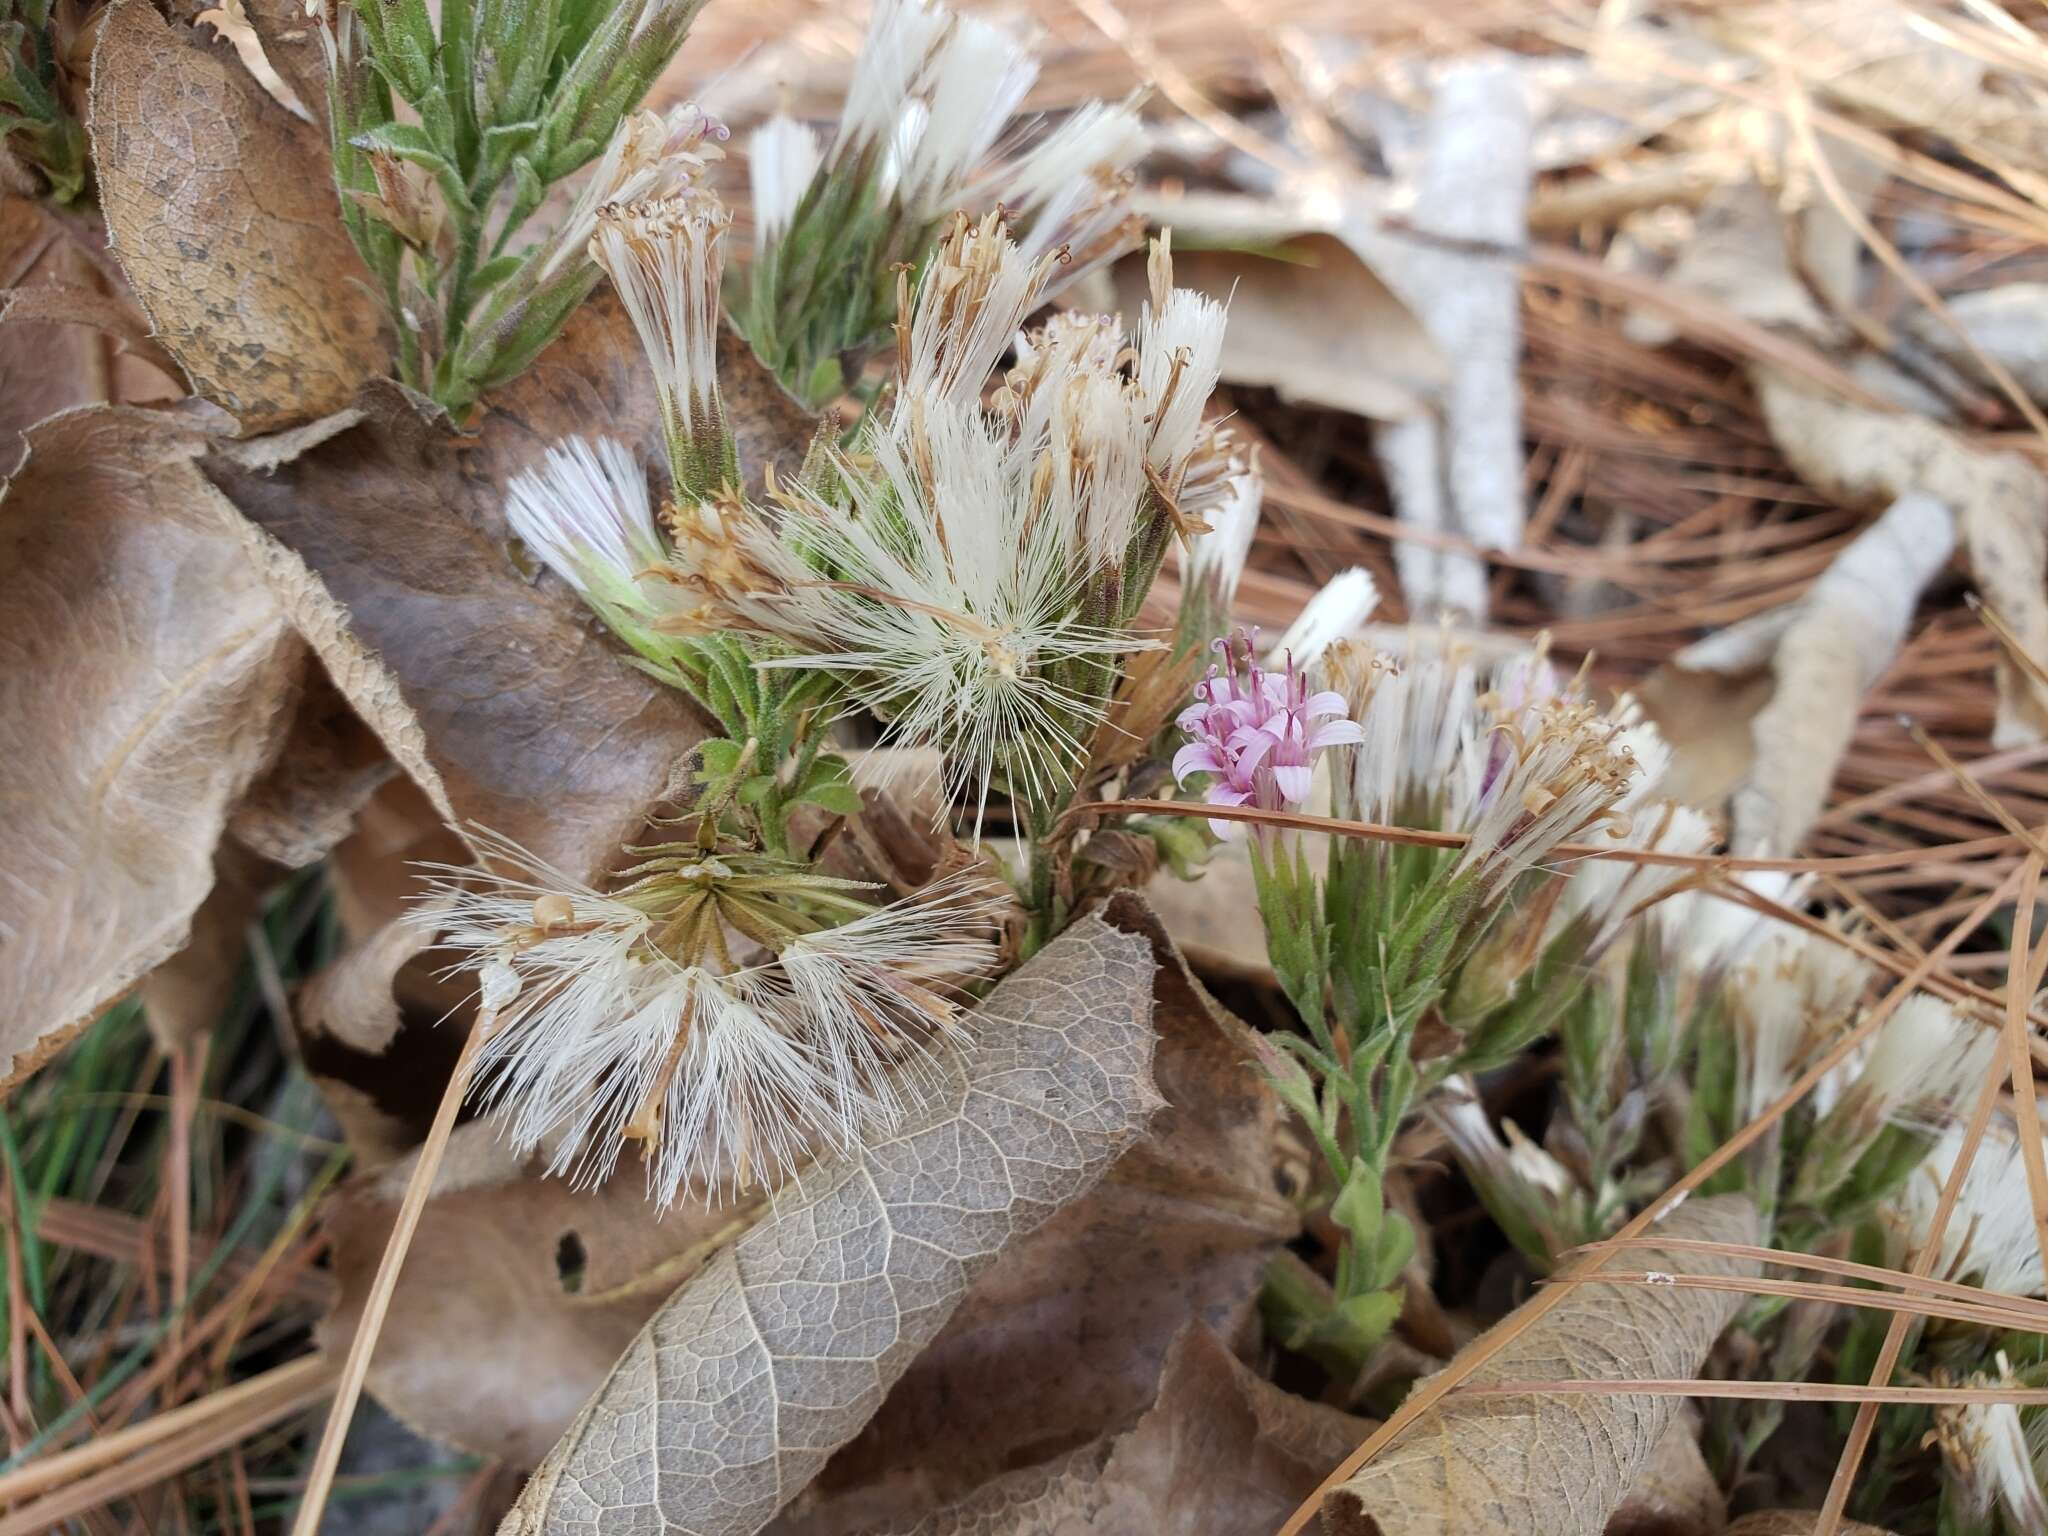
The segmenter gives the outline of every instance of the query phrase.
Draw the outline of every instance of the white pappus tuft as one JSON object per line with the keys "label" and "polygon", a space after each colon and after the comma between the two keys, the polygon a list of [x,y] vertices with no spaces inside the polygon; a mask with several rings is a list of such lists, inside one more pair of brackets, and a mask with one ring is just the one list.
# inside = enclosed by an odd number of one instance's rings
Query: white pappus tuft
{"label": "white pappus tuft", "polygon": [[604,437],[593,441],[577,437],[549,448],[540,466],[517,475],[509,487],[505,511],[509,527],[529,549],[609,621],[615,613],[649,617],[660,611],[660,583],[643,580],[648,572],[666,566],[670,546],[656,525],[645,473],[622,442]]}
{"label": "white pappus tuft", "polygon": [[748,142],[748,164],[753,220],[753,246],[757,258],[786,231],[824,156],[816,130],[780,113],[771,117],[752,133]]}
{"label": "white pappus tuft", "polygon": [[1368,619],[1378,603],[1378,592],[1370,574],[1358,566],[1338,573],[1316,593],[1268,653],[1274,656],[1291,656],[1298,666],[1312,667],[1332,645],[1351,636]]}
{"label": "white pappus tuft", "polygon": [[[1971,1282],[1987,1290],[2022,1296],[2044,1296],[2043,1266],[2021,1146],[2010,1121],[1994,1119],[1965,1173],[1957,1203],[1942,1233],[1937,1259],[1930,1272],[1937,1278]],[[1961,1127],[1950,1126],[1890,1202],[1913,1253],[1928,1241],[1943,1190],[1961,1152],[1965,1133]]]}
{"label": "white pappus tuft", "polygon": [[732,216],[719,200],[705,193],[691,193],[650,201],[608,203],[599,211],[590,254],[612,280],[649,360],[673,463],[686,489],[702,494],[715,490],[723,459],[723,423],[718,388],[716,352],[720,323],[720,286],[724,265],[723,244]]}
{"label": "white pappus tuft", "polygon": [[[701,950],[680,952],[670,938],[676,915],[734,873],[717,857],[682,867],[667,884],[644,876],[614,895],[600,893],[504,842],[485,838],[507,875],[448,868],[415,917],[471,968],[496,976],[498,1012],[479,1053],[479,1095],[504,1115],[509,1139],[521,1152],[548,1151],[548,1172],[595,1184],[612,1175],[626,1141],[641,1142],[650,1197],[665,1206],[691,1187],[714,1199],[726,1188],[779,1178],[825,1150],[848,1148],[889,1128],[929,1085],[931,1046],[958,1031],[958,984],[992,965],[993,898],[958,880],[763,950],[729,931]],[[746,886],[757,905],[761,879]]]}

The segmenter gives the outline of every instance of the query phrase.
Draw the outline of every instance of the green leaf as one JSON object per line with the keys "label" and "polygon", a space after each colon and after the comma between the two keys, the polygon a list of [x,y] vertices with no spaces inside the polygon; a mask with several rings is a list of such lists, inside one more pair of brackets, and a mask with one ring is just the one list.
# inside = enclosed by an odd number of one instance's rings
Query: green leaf
{"label": "green leaf", "polygon": [[851,816],[860,814],[864,807],[859,791],[852,783],[850,766],[838,756],[821,755],[813,763],[809,771],[790,797],[790,805],[806,804],[816,806],[834,815]]}
{"label": "green leaf", "polygon": [[1371,1284],[1392,1286],[1413,1256],[1416,1245],[1416,1237],[1413,1227],[1405,1215],[1397,1211],[1388,1212],[1372,1244],[1368,1262],[1364,1268]]}
{"label": "green leaf", "polygon": [[1379,1234],[1385,1212],[1382,1184],[1379,1174],[1367,1164],[1360,1162],[1354,1166],[1348,1180],[1331,1207],[1331,1218],[1344,1228],[1353,1243],[1362,1251],[1371,1251]]}

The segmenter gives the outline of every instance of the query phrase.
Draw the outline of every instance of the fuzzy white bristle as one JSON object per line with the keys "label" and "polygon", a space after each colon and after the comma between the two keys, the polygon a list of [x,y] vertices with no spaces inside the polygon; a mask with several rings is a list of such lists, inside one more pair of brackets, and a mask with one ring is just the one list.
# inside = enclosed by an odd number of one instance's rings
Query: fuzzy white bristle
{"label": "fuzzy white bristle", "polygon": [[1378,592],[1370,574],[1361,567],[1352,567],[1331,578],[1311,599],[1269,652],[1276,657],[1291,656],[1298,667],[1312,667],[1334,643],[1350,636],[1363,625],[1377,606]]}
{"label": "fuzzy white bristle", "polygon": [[505,979],[495,987],[498,1014],[478,1056],[479,1095],[505,1117],[507,1137],[523,1153],[547,1151],[550,1171],[595,1184],[612,1175],[626,1139],[645,1138],[648,1191],[664,1207],[690,1185],[712,1194],[759,1174],[778,1179],[824,1149],[851,1147],[889,1129],[930,1085],[930,1046],[958,1031],[950,987],[990,968],[996,906],[989,895],[954,881],[789,944],[786,954],[726,972],[678,962],[653,946],[649,913],[572,879],[502,839],[478,835],[505,874],[446,868],[414,917],[471,968]]}
{"label": "fuzzy white bristle", "polygon": [[894,433],[874,435],[872,468],[848,475],[854,515],[832,504],[791,497],[789,535],[843,575],[837,584],[812,583],[777,600],[770,624],[803,653],[775,663],[847,671],[865,703],[887,721],[894,744],[945,749],[951,787],[985,797],[998,759],[1009,760],[1021,783],[1042,794],[1065,782],[1083,746],[1067,722],[1079,701],[1046,673],[1051,663],[1080,662],[1108,669],[1134,645],[1129,635],[1085,624],[1073,612],[1080,533],[1069,516],[1038,516],[1029,489],[1030,464],[975,407],[939,400],[922,408],[918,446],[930,468],[929,479]]}
{"label": "fuzzy white bristle", "polygon": [[1219,379],[1226,318],[1224,307],[1206,295],[1187,289],[1172,289],[1160,306],[1147,301],[1137,332],[1137,383],[1151,409],[1151,429],[1146,459],[1169,486],[1175,486],[1198,437],[1204,409]]}
{"label": "fuzzy white bristle", "polygon": [[817,131],[787,116],[774,115],[753,132],[748,143],[748,165],[753,217],[753,243],[757,257],[782,236],[823,161],[823,151]]}
{"label": "fuzzy white bristle", "polygon": [[719,200],[700,193],[655,201],[613,204],[601,209],[591,243],[592,255],[613,282],[650,362],[658,398],[671,441],[716,433],[720,419],[716,351],[720,322],[720,287],[724,265],[723,241],[732,217]]}
{"label": "fuzzy white bristle", "polygon": [[[2010,1122],[1994,1120],[1970,1163],[1955,1207],[1943,1231],[1932,1273],[1939,1278],[1969,1281],[1991,1291],[2030,1296],[2044,1296],[2043,1267],[2022,1150]],[[1953,1125],[1940,1135],[1925,1160],[1910,1175],[1892,1202],[1914,1253],[1926,1245],[1945,1184],[1960,1154],[1965,1131]]]}
{"label": "fuzzy white bristle", "polygon": [[1190,585],[1200,584],[1210,588],[1218,614],[1226,613],[1233,600],[1260,522],[1263,497],[1263,476],[1249,468],[1228,475],[1223,481],[1221,495],[1202,510],[1210,530],[1193,538],[1187,549],[1187,579]]}
{"label": "fuzzy white bristle", "polygon": [[645,474],[626,447],[616,440],[573,438],[549,448],[540,466],[518,475],[510,484],[505,511],[510,530],[545,564],[599,609],[643,613],[653,610],[640,574],[665,562],[669,549],[655,522]]}
{"label": "fuzzy white bristle", "polygon": [[1991,1516],[1995,1505],[2004,1508],[2012,1530],[2030,1532],[2048,1531],[2048,1491],[2044,1491],[2040,1467],[2044,1459],[2043,1430],[2029,1434],[2015,1405],[2008,1403],[1978,1403],[1937,1410],[1938,1441],[1967,1491],[1972,1514],[1981,1522]]}
{"label": "fuzzy white bristle", "polygon": [[1914,993],[1886,1019],[1856,1083],[1873,1098],[1877,1113],[1890,1120],[1903,1118],[1915,1123],[1940,1123],[1971,1090],[1980,1087],[1998,1051],[1998,1033],[1960,1015],[1944,1001],[1925,993]]}

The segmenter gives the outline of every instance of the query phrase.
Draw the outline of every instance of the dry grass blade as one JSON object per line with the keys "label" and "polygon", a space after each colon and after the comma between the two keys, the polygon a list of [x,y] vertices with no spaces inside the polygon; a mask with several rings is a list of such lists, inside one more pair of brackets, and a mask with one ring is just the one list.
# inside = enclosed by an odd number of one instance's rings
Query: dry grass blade
{"label": "dry grass blade", "polygon": [[112,1501],[154,1486],[319,1402],[333,1390],[337,1368],[322,1356],[310,1356],[69,1453],[78,1461],[56,1458],[78,1479],[0,1516],[0,1536],[41,1536]]}
{"label": "dry grass blade", "polygon": [[479,1013],[439,1103],[430,1131],[422,1144],[356,1332],[340,1368],[334,1403],[324,1426],[293,1526],[294,1536],[317,1536],[344,1442],[399,1274],[433,1185],[481,1046],[495,1025],[496,1009],[487,1004]]}
{"label": "dry grass blade", "polygon": [[[1630,1394],[1746,1400],[1860,1403],[1872,1409],[1888,1404],[1969,1406],[1999,1404],[2034,1406],[2048,1405],[2048,1389],[1987,1388],[1889,1387],[1806,1381],[1787,1382],[1675,1378],[1629,1382],[1627,1389]],[[1614,1384],[1563,1379],[1538,1379],[1489,1383],[1461,1389],[1461,1396],[1483,1397],[1527,1395],[1595,1396],[1614,1392]]]}
{"label": "dry grass blade", "polygon": [[[1859,873],[1894,869],[2003,851],[2011,847],[2014,839],[2004,835],[1888,853],[1831,858],[1740,858],[1564,842],[1554,848],[1557,859],[1595,858],[1645,865],[1724,872]],[[1096,801],[1067,813],[1074,820],[1124,814],[1159,814],[1233,821],[1427,847],[1459,848],[1470,839],[1465,835],[1244,806],[1147,799]]]}
{"label": "dry grass blade", "polygon": [[1603,1272],[1602,1282],[1708,1290],[1814,1301],[1972,1323],[1986,1327],[2048,1333],[2048,1305],[2029,1298],[2016,1298],[2014,1305],[2000,1305],[1997,1293],[1981,1292],[1982,1300],[1965,1301],[1888,1293],[1860,1287],[1767,1278],[1733,1280],[1717,1276],[1647,1270],[1628,1272]]}

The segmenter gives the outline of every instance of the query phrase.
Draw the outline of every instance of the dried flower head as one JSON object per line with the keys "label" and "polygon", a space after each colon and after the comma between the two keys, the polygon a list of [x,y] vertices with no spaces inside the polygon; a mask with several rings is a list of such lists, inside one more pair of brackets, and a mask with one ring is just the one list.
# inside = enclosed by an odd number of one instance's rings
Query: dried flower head
{"label": "dried flower head", "polygon": [[753,221],[753,241],[756,258],[787,231],[822,162],[823,152],[818,133],[784,114],[769,117],[748,139],[748,165]]}
{"label": "dried flower head", "polygon": [[1274,646],[1271,654],[1291,657],[1296,664],[1305,668],[1314,666],[1332,646],[1356,632],[1371,615],[1378,603],[1377,589],[1368,571],[1354,566],[1337,574],[1316,592]]}
{"label": "dried flower head", "polygon": [[567,582],[620,639],[633,648],[657,675],[675,681],[679,642],[673,633],[687,600],[670,575],[671,547],[656,525],[644,471],[624,445],[613,439],[572,438],[549,449],[540,465],[517,476],[509,488],[505,511],[510,530],[554,573]]}
{"label": "dried flower head", "polygon": [[[1977,1284],[1988,1291],[2037,1297],[2048,1294],[2021,1146],[2010,1120],[1993,1119],[1965,1174],[1957,1203],[1942,1233],[1937,1258],[1930,1271],[1935,1277]],[[1952,1125],[1938,1137],[1933,1147],[1888,1204],[1911,1252],[1918,1253],[1928,1241],[1943,1191],[1963,1147],[1964,1129]]]}
{"label": "dried flower head", "polygon": [[688,102],[661,113],[642,109],[621,119],[600,159],[583,184],[569,212],[549,238],[549,252],[539,272],[543,281],[558,275],[568,263],[587,260],[601,210],[609,205],[661,201],[681,195],[702,183],[708,164],[723,158],[722,143],[730,134],[721,123]]}
{"label": "dried flower head", "polygon": [[829,454],[825,471],[779,487],[774,515],[728,501],[675,510],[676,577],[702,600],[678,625],[724,627],[770,640],[782,651],[764,664],[835,672],[849,697],[887,722],[893,741],[942,751],[951,788],[983,804],[992,785],[1046,801],[1070,782],[1109,703],[1123,658],[1152,644],[1129,628],[1171,534],[1173,510],[1145,461],[1157,411],[1171,403],[1145,392],[1144,348],[1131,355],[1115,322],[1058,323],[1024,339],[1023,360],[988,408],[980,403],[987,375],[1036,297],[1042,275],[993,216],[955,221],[915,290],[903,291],[898,387],[887,404],[869,413],[849,448]]}
{"label": "dried flower head", "polygon": [[[1985,1403],[1936,1408],[1934,1437],[1952,1479],[1965,1491],[1968,1510],[1979,1522],[1988,1522],[1996,1506],[2004,1509],[2011,1530],[2022,1532],[2048,1531],[2048,1491],[2044,1491],[2044,1466],[2048,1466],[2048,1421],[2037,1414],[2032,1430],[2023,1424],[2019,1408],[2009,1403]],[[1995,1353],[1996,1379],[1974,1383],[1995,1387],[2014,1385],[2012,1369],[2004,1351]]]}
{"label": "dried flower head", "polygon": [[1365,820],[1462,833],[1469,838],[1456,866],[1493,888],[1542,862],[1559,843],[1628,827],[1630,808],[1646,799],[1667,755],[1656,735],[1627,705],[1608,713],[1575,693],[1560,691],[1542,656],[1513,659],[1496,667],[1484,687],[1477,664],[1453,648],[1418,637],[1403,660],[1382,657],[1363,644],[1341,647],[1332,659],[1366,735],[1348,782],[1339,784],[1339,813]]}
{"label": "dried flower head", "polygon": [[650,361],[669,454],[675,495],[680,499],[712,495],[737,481],[737,466],[732,438],[724,423],[718,388],[716,354],[721,317],[720,288],[724,262],[723,242],[732,218],[725,206],[709,193],[690,192],[657,200],[607,203],[599,210],[590,255],[613,281]]}
{"label": "dried flower head", "polygon": [[931,1047],[958,1029],[959,984],[993,964],[991,899],[957,880],[879,910],[860,903],[847,883],[747,853],[708,855],[694,848],[653,848],[616,891],[601,894],[499,840],[489,846],[509,875],[448,868],[418,917],[471,967],[495,975],[504,998],[478,1061],[483,1098],[506,1113],[509,1139],[523,1151],[550,1149],[550,1171],[597,1183],[611,1174],[626,1140],[643,1144],[650,1194],[665,1206],[690,1184],[709,1191],[791,1171],[823,1148],[848,1147],[888,1126],[917,1095]]}

